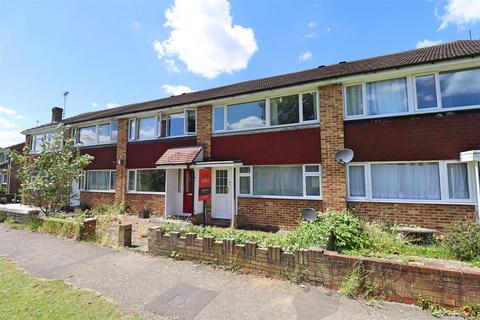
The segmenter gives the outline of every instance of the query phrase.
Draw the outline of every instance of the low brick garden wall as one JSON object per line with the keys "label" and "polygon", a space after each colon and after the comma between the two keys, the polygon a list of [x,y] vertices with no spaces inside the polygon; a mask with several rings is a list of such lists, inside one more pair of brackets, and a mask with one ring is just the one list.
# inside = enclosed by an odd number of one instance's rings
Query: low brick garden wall
{"label": "low brick garden wall", "polygon": [[148,252],[155,255],[170,256],[174,253],[187,259],[195,259],[211,263],[236,267],[243,271],[250,272],[257,272],[272,276],[277,276],[285,278],[302,275],[304,281],[315,285],[319,285],[336,290],[340,288],[343,279],[358,267],[362,274],[366,286],[374,288],[375,294],[387,300],[411,304],[416,303],[419,296],[443,305],[453,307],[459,307],[469,303],[480,303],[480,272],[464,272],[457,270],[423,266],[410,265],[406,263],[380,259],[348,256],[317,248],[298,250],[292,253],[282,251],[280,247],[259,248],[255,243],[235,244],[234,240],[228,239],[217,241],[212,237],[198,238],[196,234],[191,233],[181,238],[179,233],[163,234],[159,227],[149,228],[148,245]]}

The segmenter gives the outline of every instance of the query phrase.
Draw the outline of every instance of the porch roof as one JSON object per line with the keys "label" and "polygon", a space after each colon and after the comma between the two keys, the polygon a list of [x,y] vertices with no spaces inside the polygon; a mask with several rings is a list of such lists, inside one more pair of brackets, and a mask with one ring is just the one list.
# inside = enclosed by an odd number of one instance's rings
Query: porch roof
{"label": "porch roof", "polygon": [[203,146],[196,146],[180,147],[172,148],[168,149],[156,162],[156,166],[174,166],[187,165],[191,164],[195,161],[202,160],[201,154],[202,154]]}

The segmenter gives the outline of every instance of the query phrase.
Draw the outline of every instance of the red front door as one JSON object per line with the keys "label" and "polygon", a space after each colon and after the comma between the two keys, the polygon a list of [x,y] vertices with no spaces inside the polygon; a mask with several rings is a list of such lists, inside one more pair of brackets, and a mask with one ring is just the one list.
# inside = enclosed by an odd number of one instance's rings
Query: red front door
{"label": "red front door", "polygon": [[188,213],[192,214],[193,212],[193,170],[191,169],[185,169],[184,172],[184,183],[183,204],[183,213]]}

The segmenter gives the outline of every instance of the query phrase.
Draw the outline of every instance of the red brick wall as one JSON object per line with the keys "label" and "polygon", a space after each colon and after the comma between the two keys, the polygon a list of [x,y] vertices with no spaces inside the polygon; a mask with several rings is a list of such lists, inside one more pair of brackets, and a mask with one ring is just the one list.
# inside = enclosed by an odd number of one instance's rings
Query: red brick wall
{"label": "red brick wall", "polygon": [[239,197],[238,200],[238,225],[242,227],[258,227],[267,229],[286,228],[291,228],[297,226],[300,218],[302,209],[307,208],[313,208],[317,210],[322,210],[322,200],[286,199],[247,198]]}
{"label": "red brick wall", "polygon": [[355,153],[354,161],[392,161],[439,160],[458,159],[461,151],[480,149],[480,137],[479,133],[480,121],[480,110],[470,110],[470,111],[423,115],[395,118],[386,118],[345,122],[345,144],[347,148],[351,148]]}
{"label": "red brick wall", "polygon": [[260,133],[260,132],[219,136],[212,137],[212,160],[242,160],[244,164],[249,165],[293,164],[316,163],[320,163],[321,159],[320,146],[320,129],[318,127],[301,129],[276,131]]}
{"label": "red brick wall", "polygon": [[203,152],[204,160],[207,161],[211,159],[212,134],[212,105],[205,105],[197,107],[197,143],[203,146]]}
{"label": "red brick wall", "polygon": [[126,156],[127,162],[127,168],[154,168],[156,162],[163,154],[167,150],[174,147],[191,146],[196,145],[197,140],[196,137],[188,137],[184,138],[177,138],[147,141],[129,142],[127,145],[127,152]]}
{"label": "red brick wall", "polygon": [[428,204],[385,203],[379,202],[349,202],[348,206],[350,210],[359,216],[369,221],[398,224],[416,225],[439,230],[444,230],[446,226],[451,223],[460,220],[464,221],[466,220],[474,222],[476,218],[475,205]]}
{"label": "red brick wall", "polygon": [[130,193],[126,193],[126,199],[125,203],[129,210],[133,214],[138,214],[145,207],[151,210],[155,215],[164,216],[165,210],[165,196],[157,194],[144,194]]}
{"label": "red brick wall", "polygon": [[82,191],[80,194],[80,202],[82,206],[84,205],[90,207],[94,207],[103,204],[113,204],[115,201],[115,193],[111,192],[86,192]]}
{"label": "red brick wall", "polygon": [[344,130],[342,92],[342,85],[330,85],[319,88],[320,101],[321,141],[322,176],[323,203],[325,210],[346,210],[346,186],[345,165],[338,163],[335,159],[336,153],[344,148]]}
{"label": "red brick wall", "polygon": [[95,170],[108,169],[115,170],[116,166],[116,146],[115,145],[111,146],[96,147],[86,148],[82,148],[80,151],[81,154],[89,154],[94,158],[91,163],[87,166],[86,170]]}

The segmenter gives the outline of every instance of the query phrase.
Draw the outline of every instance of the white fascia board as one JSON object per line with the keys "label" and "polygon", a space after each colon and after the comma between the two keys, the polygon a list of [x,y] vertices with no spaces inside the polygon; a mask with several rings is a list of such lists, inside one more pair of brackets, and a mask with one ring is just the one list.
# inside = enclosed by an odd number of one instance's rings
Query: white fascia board
{"label": "white fascia board", "polygon": [[461,162],[465,162],[480,161],[480,150],[472,150],[468,151],[462,152],[460,154],[460,160]]}

